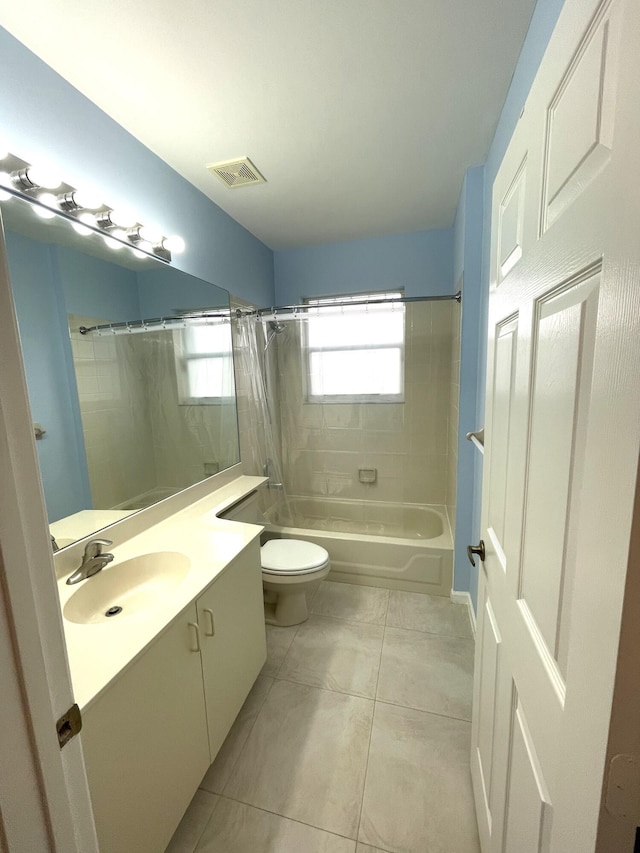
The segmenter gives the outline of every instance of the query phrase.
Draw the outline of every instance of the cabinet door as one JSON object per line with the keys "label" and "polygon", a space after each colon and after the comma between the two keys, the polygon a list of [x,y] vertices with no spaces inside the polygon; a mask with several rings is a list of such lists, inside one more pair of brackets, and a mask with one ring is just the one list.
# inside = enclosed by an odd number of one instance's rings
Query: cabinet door
{"label": "cabinet door", "polygon": [[203,669],[211,760],[215,757],[266,659],[266,648],[259,541],[255,540],[229,565],[225,571],[197,601],[198,619],[200,627]]}
{"label": "cabinet door", "polygon": [[209,756],[200,657],[195,648],[193,632],[188,623],[196,621],[196,607],[193,603],[106,692],[84,714],[82,742],[101,853],[157,853],[166,847],[209,764]]}

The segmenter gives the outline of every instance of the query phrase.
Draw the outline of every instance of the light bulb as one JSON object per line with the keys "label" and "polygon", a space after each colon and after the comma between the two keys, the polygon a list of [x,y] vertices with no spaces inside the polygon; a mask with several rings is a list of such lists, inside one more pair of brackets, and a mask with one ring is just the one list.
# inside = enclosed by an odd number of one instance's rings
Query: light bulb
{"label": "light bulb", "polygon": [[14,185],[10,174],[6,172],[0,172],[0,185],[6,187],[13,188]]}
{"label": "light bulb", "polygon": [[142,240],[136,244],[136,248],[143,252],[149,253],[153,253],[153,245],[147,241]]}
{"label": "light bulb", "polygon": [[26,170],[27,177],[30,182],[36,186],[52,189],[57,188],[62,182],[60,177],[48,166],[29,166]]}
{"label": "light bulb", "polygon": [[105,243],[110,249],[117,250],[121,249],[124,246],[117,240],[106,234],[103,238]]}
{"label": "light bulb", "polygon": [[116,229],[111,232],[110,236],[118,239],[126,243],[129,239],[127,232],[122,229]]}
{"label": "light bulb", "polygon": [[7,149],[0,147],[0,160],[4,160],[8,157],[10,152]]}
{"label": "light bulb", "polygon": [[82,223],[86,226],[90,226],[95,229],[96,223],[96,219],[92,214],[88,213],[83,213],[78,216],[78,221]]}
{"label": "light bulb", "polygon": [[96,190],[89,188],[77,190],[73,191],[73,200],[77,207],[83,209],[95,210],[102,207],[103,203],[99,195]]}
{"label": "light bulb", "polygon": [[117,208],[109,211],[109,218],[113,224],[121,228],[129,228],[136,224],[137,220],[135,215],[128,208]]}
{"label": "light bulb", "polygon": [[37,196],[37,200],[48,207],[57,210],[58,208],[57,199],[55,195],[51,193],[42,193]]}
{"label": "light bulb", "polygon": [[11,194],[1,189],[0,190],[0,201],[6,201],[12,198]]}
{"label": "light bulb", "polygon": [[136,258],[140,258],[142,259],[146,257],[145,253],[136,248],[132,247],[131,246],[131,250],[133,254]]}
{"label": "light bulb", "polygon": [[79,234],[83,236],[87,236],[93,233],[91,229],[85,225],[77,221],[72,223],[73,229]]}
{"label": "light bulb", "polygon": [[139,230],[139,234],[142,240],[152,244],[154,246],[162,243],[163,237],[162,232],[155,226],[141,226]]}
{"label": "light bulb", "polygon": [[33,209],[37,216],[41,218],[46,219],[55,217],[55,212],[49,209],[50,208],[35,206],[34,204]]}
{"label": "light bulb", "polygon": [[165,249],[173,254],[179,254],[185,251],[186,245],[184,239],[177,235],[173,235],[162,240],[162,245]]}

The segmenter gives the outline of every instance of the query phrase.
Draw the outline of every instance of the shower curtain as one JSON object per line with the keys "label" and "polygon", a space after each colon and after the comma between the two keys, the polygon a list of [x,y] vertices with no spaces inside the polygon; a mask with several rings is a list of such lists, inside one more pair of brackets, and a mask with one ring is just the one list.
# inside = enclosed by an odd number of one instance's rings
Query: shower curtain
{"label": "shower curtain", "polygon": [[243,435],[241,440],[243,471],[248,474],[270,477],[267,488],[262,491],[263,511],[268,511],[277,506],[281,510],[289,507],[285,485],[277,407],[275,403],[276,396],[268,385],[275,382],[275,371],[270,371],[264,344],[264,331],[253,316],[241,316],[235,320],[235,336],[236,374],[239,397],[242,401],[239,413]]}

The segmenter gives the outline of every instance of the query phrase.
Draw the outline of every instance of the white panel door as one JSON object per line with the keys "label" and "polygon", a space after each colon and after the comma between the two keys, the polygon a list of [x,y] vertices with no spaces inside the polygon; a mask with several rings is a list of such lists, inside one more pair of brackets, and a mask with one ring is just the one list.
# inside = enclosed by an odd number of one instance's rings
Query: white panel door
{"label": "white panel door", "polygon": [[471,765],[483,853],[587,853],[594,852],[609,726],[640,442],[640,184],[637,173],[640,132],[639,64],[640,4],[635,0],[567,0],[493,186],[486,441],[481,530],[487,557],[480,570]]}

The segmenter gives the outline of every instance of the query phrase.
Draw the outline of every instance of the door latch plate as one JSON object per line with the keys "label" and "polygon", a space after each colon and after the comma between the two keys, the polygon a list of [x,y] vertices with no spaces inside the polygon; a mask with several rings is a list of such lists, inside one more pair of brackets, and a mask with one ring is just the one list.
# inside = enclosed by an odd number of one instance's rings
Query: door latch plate
{"label": "door latch plate", "polygon": [[82,719],[79,707],[76,702],[57,722],[56,727],[60,748],[62,748],[76,735],[82,730]]}
{"label": "door latch plate", "polygon": [[625,818],[636,823],[640,823],[640,756],[627,754],[620,754],[613,757],[610,761],[606,797],[606,809],[612,815]]}

